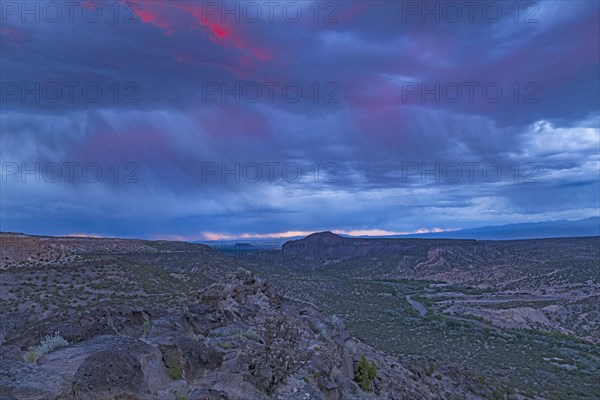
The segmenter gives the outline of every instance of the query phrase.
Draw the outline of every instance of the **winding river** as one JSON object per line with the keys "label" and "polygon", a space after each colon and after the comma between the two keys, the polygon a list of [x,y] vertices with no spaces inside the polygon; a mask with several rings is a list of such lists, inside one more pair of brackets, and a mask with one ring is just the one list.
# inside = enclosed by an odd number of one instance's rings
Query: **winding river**
{"label": "winding river", "polygon": [[411,299],[411,295],[406,295],[406,299],[415,310],[419,312],[421,316],[424,316],[427,312],[427,310],[425,306],[421,303],[415,300]]}

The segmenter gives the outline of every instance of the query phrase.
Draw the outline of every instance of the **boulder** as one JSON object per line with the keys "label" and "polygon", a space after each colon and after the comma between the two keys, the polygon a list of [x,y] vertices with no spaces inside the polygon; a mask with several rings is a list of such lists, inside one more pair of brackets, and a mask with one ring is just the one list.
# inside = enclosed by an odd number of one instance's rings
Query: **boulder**
{"label": "boulder", "polygon": [[227,400],[229,399],[224,391],[220,391],[212,389],[196,389],[189,395],[189,400]]}
{"label": "boulder", "polygon": [[119,350],[107,350],[88,357],[82,364],[75,375],[72,390],[74,399],[98,400],[119,398],[131,400],[142,399],[147,394],[148,390],[141,364],[138,359],[130,354]]}

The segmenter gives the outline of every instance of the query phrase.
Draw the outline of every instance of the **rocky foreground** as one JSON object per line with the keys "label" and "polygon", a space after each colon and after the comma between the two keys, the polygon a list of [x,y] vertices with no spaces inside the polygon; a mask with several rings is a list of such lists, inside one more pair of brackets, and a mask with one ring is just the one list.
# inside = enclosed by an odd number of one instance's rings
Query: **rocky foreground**
{"label": "rocky foreground", "polygon": [[[134,309],[116,305],[73,314],[68,321],[55,326],[43,321],[33,330],[9,334],[0,348],[0,399],[131,399],[168,399],[172,400],[229,399],[414,399],[451,398],[452,394],[445,383],[408,370],[395,359],[378,352],[348,334],[341,319],[324,315],[312,305],[288,299],[274,293],[268,282],[241,269],[217,283],[199,291],[196,300],[176,312],[162,313],[158,310]],[[377,364],[377,374],[370,389],[362,390],[356,381],[358,363],[363,356]],[[45,354],[35,354],[33,339],[56,331],[65,342]]]}
{"label": "rocky foreground", "polygon": [[[0,232],[0,399],[151,399],[498,399],[597,399],[600,353],[596,342],[584,340],[597,324],[598,238],[516,242],[418,241],[410,240],[354,241],[327,233],[288,243],[279,251],[226,254],[204,245],[178,242],[69,237],[45,237]],[[567,316],[566,320],[542,319],[547,312]],[[425,313],[416,312],[408,299],[422,303]],[[521,319],[520,325],[505,327],[497,321],[501,316],[505,324],[515,322],[515,315]]]}

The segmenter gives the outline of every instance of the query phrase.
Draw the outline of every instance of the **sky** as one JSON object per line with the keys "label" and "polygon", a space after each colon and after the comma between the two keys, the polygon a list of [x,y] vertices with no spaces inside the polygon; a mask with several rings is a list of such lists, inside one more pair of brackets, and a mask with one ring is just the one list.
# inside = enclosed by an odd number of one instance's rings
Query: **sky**
{"label": "sky", "polygon": [[586,218],[600,214],[600,106],[599,1],[582,1],[458,2],[414,1],[286,1],[230,2],[137,0],[61,2],[43,1],[1,1],[0,230],[50,235],[87,235],[157,239],[212,240],[221,238],[294,236],[325,230],[358,235],[379,235],[447,230],[520,222]]}

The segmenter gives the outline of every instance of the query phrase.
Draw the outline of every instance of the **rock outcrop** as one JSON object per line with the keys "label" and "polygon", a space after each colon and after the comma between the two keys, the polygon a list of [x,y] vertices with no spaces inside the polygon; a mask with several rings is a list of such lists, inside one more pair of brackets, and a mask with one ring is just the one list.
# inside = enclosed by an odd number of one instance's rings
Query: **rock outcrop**
{"label": "rock outcrop", "polygon": [[[123,310],[122,306],[85,313],[72,321],[73,325],[90,324],[95,327],[114,327],[85,330],[86,334],[70,336],[71,345],[56,349],[33,362],[26,361],[26,347],[32,343],[22,334],[9,339],[0,349],[0,398],[26,400],[127,399],[131,400],[228,399],[425,399],[446,397],[440,383],[407,370],[395,359],[378,352],[348,334],[341,319],[337,317],[328,317],[311,305],[283,297],[273,292],[268,282],[240,269],[236,275],[199,291],[196,301],[176,313],[161,315],[143,310]],[[360,356],[376,361],[378,372],[371,390],[365,392],[353,381]],[[39,326],[48,334],[61,328],[44,323]]]}

